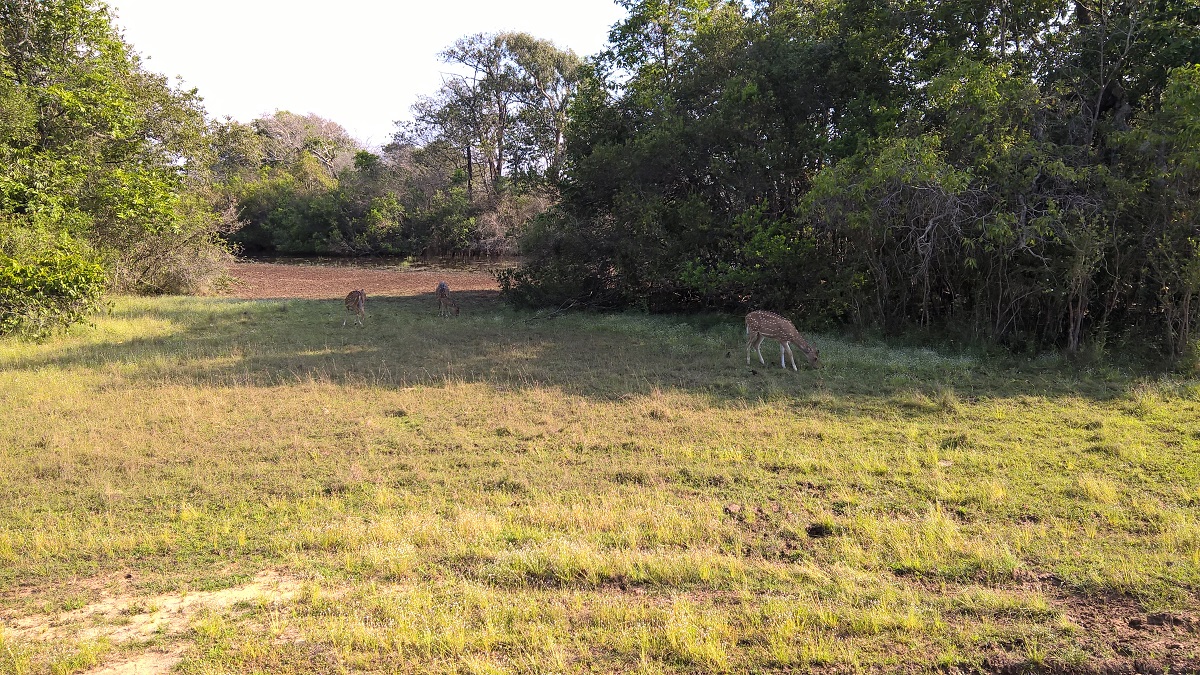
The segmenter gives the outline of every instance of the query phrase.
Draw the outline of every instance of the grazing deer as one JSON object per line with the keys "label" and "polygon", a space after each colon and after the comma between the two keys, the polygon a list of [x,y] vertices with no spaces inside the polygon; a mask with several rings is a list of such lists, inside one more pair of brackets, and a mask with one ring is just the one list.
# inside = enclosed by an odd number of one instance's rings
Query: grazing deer
{"label": "grazing deer", "polygon": [[435,294],[439,304],[439,316],[444,317],[451,316],[451,308],[453,311],[453,316],[458,316],[459,312],[459,306],[451,299],[449,286],[444,280],[437,283]]}
{"label": "grazing deer", "polygon": [[767,311],[755,310],[746,315],[747,349],[747,364],[750,365],[750,349],[756,350],[762,363],[766,365],[761,352],[761,345],[765,337],[780,341],[781,355],[781,367],[786,368],[785,355],[790,357],[794,371],[798,370],[790,344],[795,344],[805,355],[810,365],[815,368],[819,367],[819,351],[805,340],[790,321],[779,315]]}
{"label": "grazing deer", "polygon": [[[366,295],[363,289],[351,291],[345,298],[345,306],[348,312],[353,312],[356,316],[356,323],[361,326],[363,325],[362,319],[365,317],[365,305]],[[344,328],[347,325],[348,317],[343,323]]]}

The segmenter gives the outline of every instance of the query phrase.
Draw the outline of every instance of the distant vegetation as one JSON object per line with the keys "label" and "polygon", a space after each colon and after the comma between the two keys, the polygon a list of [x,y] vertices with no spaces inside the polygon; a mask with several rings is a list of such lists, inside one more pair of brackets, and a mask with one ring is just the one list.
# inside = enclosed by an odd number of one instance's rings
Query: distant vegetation
{"label": "distant vegetation", "polygon": [[510,252],[510,235],[551,203],[562,168],[567,101],[581,62],[574,54],[523,33],[469,36],[443,52],[442,58],[466,74],[448,79],[438,92],[414,105],[415,122],[404,124],[380,155],[361,148],[336,122],[282,111],[245,125],[230,120],[215,125],[218,169],[245,226],[230,238],[248,252],[351,254],[494,254]]}
{"label": "distant vegetation", "polygon": [[[90,0],[2,0],[0,9],[0,270],[52,255],[101,266],[104,275],[77,277],[76,298],[99,298],[98,290],[185,292],[204,289],[218,277],[231,251],[340,254],[498,253],[519,247],[526,263],[502,277],[507,298],[519,304],[671,310],[770,308],[801,316],[806,324],[898,332],[917,328],[1032,352],[1057,346],[1071,352],[1133,349],[1169,361],[1196,364],[1196,308],[1200,293],[1200,6],[1193,0],[1021,0],[754,2],[620,0],[629,16],[612,28],[607,49],[587,59],[523,33],[466,36],[440,55],[457,74],[419,103],[385,148],[363,148],[334,121],[282,111],[249,122],[206,119],[194,91],[180,91],[148,71],[116,33],[104,5]],[[40,297],[11,286],[0,297],[3,330],[49,324],[24,317]]]}
{"label": "distant vegetation", "polygon": [[107,292],[182,293],[205,291],[219,281],[234,251],[355,255],[372,254],[494,254],[510,252],[513,233],[554,201],[563,163],[566,106],[582,60],[548,42],[518,32],[465,37],[442,54],[462,72],[414,107],[413,117],[380,152],[364,148],[334,121],[280,110],[247,124],[206,118],[197,92],[174,89],[164,77],[146,71],[139,56],[121,37],[105,4],[91,0],[4,0],[0,2],[0,334],[45,335],[89,315]]}

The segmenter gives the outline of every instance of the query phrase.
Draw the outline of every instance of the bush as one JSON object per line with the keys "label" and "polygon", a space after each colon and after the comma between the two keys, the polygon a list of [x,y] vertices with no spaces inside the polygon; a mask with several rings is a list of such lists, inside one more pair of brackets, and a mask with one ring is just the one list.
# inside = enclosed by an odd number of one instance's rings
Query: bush
{"label": "bush", "polygon": [[176,210],[175,227],[146,235],[107,255],[105,261],[112,272],[113,291],[120,293],[149,294],[206,294],[218,290],[227,279],[226,272],[235,259],[234,252],[225,237],[239,227],[236,210],[232,207],[218,212],[203,195],[185,193]]}
{"label": "bush", "polygon": [[100,307],[107,280],[103,268],[83,252],[68,246],[38,252],[34,257],[24,260],[0,253],[0,335],[17,335],[36,339],[44,337],[81,321]]}

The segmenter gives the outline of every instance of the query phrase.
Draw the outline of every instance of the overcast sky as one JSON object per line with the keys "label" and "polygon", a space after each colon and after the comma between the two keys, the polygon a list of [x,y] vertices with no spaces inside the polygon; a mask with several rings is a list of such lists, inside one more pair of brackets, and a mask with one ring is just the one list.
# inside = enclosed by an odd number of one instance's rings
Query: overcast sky
{"label": "overcast sky", "polygon": [[210,0],[184,3],[177,0],[109,0],[127,40],[146,60],[147,69],[172,77],[181,76],[185,87],[197,87],[210,117],[230,116],[244,123],[279,109],[301,114],[313,113],[339,123],[363,143],[376,147],[389,141],[396,120],[410,120],[410,107],[418,96],[436,93],[446,69],[437,54],[465,35],[513,30],[526,32],[586,56],[596,53],[606,44],[608,29],[625,15],[614,0],[431,0],[420,1],[338,0],[317,3],[277,0]]}

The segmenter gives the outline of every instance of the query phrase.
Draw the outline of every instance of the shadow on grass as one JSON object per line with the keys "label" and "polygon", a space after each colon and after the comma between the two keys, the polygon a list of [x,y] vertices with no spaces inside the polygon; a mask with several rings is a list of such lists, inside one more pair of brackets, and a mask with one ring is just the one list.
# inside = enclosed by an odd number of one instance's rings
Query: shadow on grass
{"label": "shadow on grass", "polygon": [[763,343],[764,366],[754,354],[748,367],[741,318],[717,315],[571,314],[554,318],[507,308],[492,291],[456,293],[461,316],[441,319],[434,294],[369,298],[365,326],[356,326],[340,300],[239,300],[208,298],[121,298],[111,314],[97,320],[97,327],[7,358],[0,351],[0,366],[11,369],[119,367],[126,378],[224,385],[274,386],[309,381],[389,387],[479,382],[506,389],[554,387],[573,394],[607,400],[671,389],[707,395],[716,403],[773,400],[835,408],[844,396],[880,397],[912,414],[943,412],[961,400],[989,397],[1073,395],[1105,400],[1125,394],[1134,380],[1115,371],[1082,372],[1068,369],[1055,359],[1026,362],[947,354],[931,349],[855,343],[825,335],[810,336],[821,350],[824,369],[780,369],[777,344]]}

